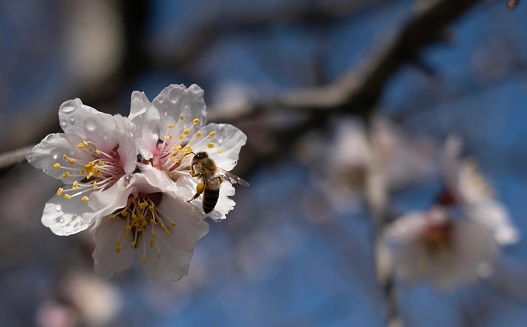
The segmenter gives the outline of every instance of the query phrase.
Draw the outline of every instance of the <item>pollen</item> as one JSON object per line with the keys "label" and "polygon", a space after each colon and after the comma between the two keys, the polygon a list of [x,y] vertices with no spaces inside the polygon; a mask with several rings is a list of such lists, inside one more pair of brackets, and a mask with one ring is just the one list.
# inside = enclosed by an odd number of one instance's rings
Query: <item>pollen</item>
{"label": "pollen", "polygon": [[97,183],[95,180],[93,183],[93,189],[96,190],[98,186],[97,187]]}
{"label": "pollen", "polygon": [[151,248],[152,247],[154,246],[154,240],[152,240],[154,239],[150,240],[149,244]]}
{"label": "pollen", "polygon": [[222,149],[220,148],[218,148],[217,151],[217,153],[222,153]]}
{"label": "pollen", "polygon": [[81,200],[84,202],[87,202],[89,200],[88,196],[83,196]]}
{"label": "pollen", "polygon": [[74,165],[75,164],[75,160],[73,159],[69,159],[69,161],[70,165]]}
{"label": "pollen", "polygon": [[183,147],[181,145],[177,145],[173,147],[172,150],[174,151],[178,151]]}
{"label": "pollen", "polygon": [[208,136],[211,137],[213,137],[217,134],[215,133],[217,132],[214,131],[210,132]]}
{"label": "pollen", "polygon": [[63,188],[58,188],[57,193],[58,196],[62,195],[62,194],[64,190]]}
{"label": "pollen", "polygon": [[169,135],[165,135],[164,138],[166,140],[172,139],[173,137],[173,135],[171,134]]}
{"label": "pollen", "polygon": [[70,200],[71,199],[71,195],[67,194],[65,194],[64,197],[66,200]]}
{"label": "pollen", "polygon": [[158,249],[156,253],[158,257],[161,257],[161,253]]}
{"label": "pollen", "polygon": [[69,177],[70,175],[70,173],[68,172],[64,172],[63,175],[63,177]]}
{"label": "pollen", "polygon": [[56,168],[60,168],[60,166],[61,168],[60,163],[55,163],[54,166]]}
{"label": "pollen", "polygon": [[197,132],[196,133],[196,137],[199,137],[203,134],[201,133],[203,132],[199,131]]}
{"label": "pollen", "polygon": [[183,121],[184,120],[184,116],[182,113],[180,116],[180,120]]}
{"label": "pollen", "polygon": [[181,141],[185,136],[184,135],[179,135],[178,137]]}
{"label": "pollen", "polygon": [[115,219],[115,215],[110,215],[107,217],[111,220]]}
{"label": "pollen", "polygon": [[172,123],[168,125],[169,130],[170,129],[173,129],[175,126],[176,125]]}
{"label": "pollen", "polygon": [[69,159],[67,155],[65,153],[63,156],[63,160],[66,161]]}
{"label": "pollen", "polygon": [[197,124],[201,121],[197,118],[193,120],[193,124]]}
{"label": "pollen", "polygon": [[72,185],[73,190],[77,190],[78,188],[78,181],[74,181]]}
{"label": "pollen", "polygon": [[78,146],[78,147],[82,149],[83,147],[84,149],[84,144],[83,143],[79,143]]}
{"label": "pollen", "polygon": [[175,227],[176,225],[176,223],[175,223],[171,221],[171,223],[170,221],[171,226]]}
{"label": "pollen", "polygon": [[186,128],[185,128],[183,132],[183,134],[188,135],[190,133],[190,129]]}
{"label": "pollen", "polygon": [[120,245],[119,247],[118,245],[115,249],[116,254],[117,253],[120,253],[121,249]]}
{"label": "pollen", "polygon": [[210,143],[206,146],[209,148],[213,148],[215,146],[214,143]]}
{"label": "pollen", "polygon": [[145,264],[146,264],[147,260],[146,261],[146,257],[143,257],[141,260],[142,263]]}

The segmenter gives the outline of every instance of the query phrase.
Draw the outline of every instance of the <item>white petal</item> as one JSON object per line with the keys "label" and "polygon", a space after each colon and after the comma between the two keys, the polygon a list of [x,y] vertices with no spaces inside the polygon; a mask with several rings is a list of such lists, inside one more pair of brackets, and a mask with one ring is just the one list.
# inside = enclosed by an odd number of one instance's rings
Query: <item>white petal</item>
{"label": "white petal", "polygon": [[[162,237],[157,237],[157,243],[154,247],[150,247],[147,241],[142,241],[137,251],[140,259],[141,269],[150,277],[155,280],[164,280],[172,282],[177,281],[188,274],[191,259],[193,254],[193,250],[188,251],[178,248],[173,248],[169,242],[168,238]],[[158,248],[159,246],[160,256],[157,255]],[[142,261],[144,257],[146,261]]]}
{"label": "white petal", "polygon": [[115,148],[118,144],[118,137],[121,132],[118,128],[113,116],[105,113],[102,113],[88,106],[82,104],[81,99],[77,99],[69,100],[63,103],[59,110],[59,117],[61,126],[66,133],[73,133],[78,135],[85,140],[96,142],[98,150],[109,152]]}
{"label": "white petal", "polygon": [[95,216],[95,212],[90,208],[86,202],[82,202],[80,198],[76,197],[68,200],[61,196],[56,195],[46,203],[42,218],[42,222],[44,226],[48,227],[57,235],[65,236],[77,233],[89,227],[94,222]]}
{"label": "white petal", "polygon": [[[107,278],[111,277],[116,273],[120,272],[128,268],[132,265],[136,250],[122,237],[126,231],[126,220],[118,217],[111,219],[105,216],[94,231],[95,249],[93,253],[95,272],[101,276]],[[118,245],[120,249],[119,253],[115,252]],[[118,244],[119,237],[122,241]]]}
{"label": "white petal", "polygon": [[[246,143],[247,137],[240,129],[228,124],[209,124],[201,128],[202,136],[193,138],[190,142],[192,148],[195,153],[202,151],[206,151],[211,159],[212,159],[216,162],[217,166],[228,171],[232,170],[235,166],[239,157],[239,153],[242,146]],[[211,137],[209,136],[212,131],[216,134]],[[213,148],[209,148],[209,144],[213,144]]]}
{"label": "white petal", "polygon": [[55,168],[54,164],[58,163],[64,166],[70,165],[68,163],[64,164],[63,156],[66,155],[71,158],[81,159],[89,161],[93,159],[88,152],[80,150],[77,145],[83,140],[80,137],[74,134],[61,134],[50,134],[47,136],[28,153],[27,158],[28,162],[37,168],[42,169],[44,172],[53,177],[61,180],[66,184],[70,184],[79,177],[72,176],[66,177],[63,176],[64,170],[60,168]]}
{"label": "white petal", "polygon": [[[158,110],[163,124],[167,125],[172,123],[176,125],[188,127],[191,126],[194,119],[199,119],[197,126],[201,126],[206,123],[207,113],[203,97],[203,91],[198,85],[192,85],[186,89],[184,85],[178,85],[172,84],[167,87],[153,100],[153,104]],[[176,130],[183,130],[183,128],[176,127]],[[180,120],[182,116],[184,120]]]}
{"label": "white petal", "polygon": [[117,115],[114,118],[116,122],[117,126],[121,133],[119,133],[118,142],[119,145],[118,150],[120,162],[119,163],[124,170],[127,174],[134,172],[136,167],[137,159],[137,147],[135,141],[135,127],[128,118]]}
{"label": "white petal", "polygon": [[495,238],[499,244],[506,245],[516,243],[520,238],[519,232],[510,221],[510,217],[505,207],[495,200],[487,200],[485,201],[480,201],[468,205],[464,208],[468,217],[488,227],[494,234]]}
{"label": "white petal", "polygon": [[141,154],[145,159],[149,160],[157,149],[157,144],[160,137],[159,135],[160,131],[159,130],[160,118],[158,110],[151,104],[143,92],[133,92],[132,98],[130,118],[137,127],[137,145]]}
{"label": "white petal", "polygon": [[[208,233],[209,228],[208,224],[204,221],[205,216],[201,210],[193,205],[189,205],[183,198],[174,198],[166,194],[165,194],[159,206],[159,210],[167,215],[177,225],[168,227],[169,223],[165,223],[170,231],[169,242],[172,247],[185,249],[186,250],[191,250],[195,247],[198,240]],[[157,237],[160,238],[164,238],[164,235]]]}

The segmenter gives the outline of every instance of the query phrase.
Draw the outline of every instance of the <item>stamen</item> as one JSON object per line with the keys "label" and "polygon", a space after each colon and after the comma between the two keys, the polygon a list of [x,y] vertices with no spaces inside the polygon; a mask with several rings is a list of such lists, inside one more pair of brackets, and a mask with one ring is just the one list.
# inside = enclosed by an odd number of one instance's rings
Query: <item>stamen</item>
{"label": "stamen", "polygon": [[217,153],[222,153],[222,149],[220,148],[218,148],[217,151]]}
{"label": "stamen", "polygon": [[61,168],[60,163],[55,163],[54,166],[56,168],[60,168],[60,166]]}
{"label": "stamen", "polygon": [[197,118],[193,120],[193,124],[197,124],[201,121]]}
{"label": "stamen", "polygon": [[61,196],[64,190],[63,188],[58,188],[57,193],[58,196]]}
{"label": "stamen", "polygon": [[182,113],[180,116],[180,120],[183,121],[184,120],[184,116]]}
{"label": "stamen", "polygon": [[201,133],[203,132],[199,131],[197,132],[196,133],[196,137],[199,137],[203,134]]}
{"label": "stamen", "polygon": [[67,194],[64,195],[64,196],[66,200],[70,200],[71,199],[71,195]]}
{"label": "stamen", "polygon": [[214,131],[210,132],[208,136],[211,137],[213,137],[217,134],[215,133],[217,132]]}
{"label": "stamen", "polygon": [[80,199],[84,202],[87,202],[89,200],[88,196],[84,196]]}
{"label": "stamen", "polygon": [[183,132],[183,134],[188,135],[190,132],[191,131],[187,128],[185,128]]}
{"label": "stamen", "polygon": [[173,129],[175,126],[176,125],[172,123],[168,125],[169,130],[170,129]]}
{"label": "stamen", "polygon": [[215,146],[214,143],[210,143],[206,146],[209,148],[213,148]]}

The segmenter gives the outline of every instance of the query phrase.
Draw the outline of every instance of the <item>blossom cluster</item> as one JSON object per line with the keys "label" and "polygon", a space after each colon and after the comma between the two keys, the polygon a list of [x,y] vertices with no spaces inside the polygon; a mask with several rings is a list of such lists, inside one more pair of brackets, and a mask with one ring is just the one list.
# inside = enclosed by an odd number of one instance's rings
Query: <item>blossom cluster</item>
{"label": "blossom cluster", "polygon": [[65,183],[45,205],[41,222],[58,235],[69,235],[91,228],[94,234],[95,248],[93,254],[96,273],[108,278],[132,266],[136,254],[144,272],[155,280],[176,281],[187,274],[196,243],[208,232],[206,217],[221,221],[236,204],[229,197],[235,193],[229,179],[222,183],[220,178],[218,201],[211,212],[204,213],[201,196],[190,201],[197,190],[203,192],[203,175],[191,174],[194,154],[204,152],[223,171],[229,171],[236,165],[240,149],[246,143],[246,135],[234,126],[226,124],[206,124],[207,114],[202,89],[195,84],[187,88],[182,85],[169,85],[151,103],[143,92],[133,92],[131,98],[131,110],[128,117],[102,113],[76,99],[64,102],[59,108],[59,120],[64,133],[49,134],[27,154],[27,162]]}
{"label": "blossom cluster", "polygon": [[429,210],[406,213],[385,230],[385,243],[390,254],[394,273],[405,282],[412,284],[429,281],[440,289],[445,290],[492,275],[501,247],[518,241],[520,235],[511,222],[507,210],[496,198],[489,184],[480,172],[473,158],[460,158],[461,144],[459,139],[451,136],[447,141],[440,159],[440,168],[445,186]]}

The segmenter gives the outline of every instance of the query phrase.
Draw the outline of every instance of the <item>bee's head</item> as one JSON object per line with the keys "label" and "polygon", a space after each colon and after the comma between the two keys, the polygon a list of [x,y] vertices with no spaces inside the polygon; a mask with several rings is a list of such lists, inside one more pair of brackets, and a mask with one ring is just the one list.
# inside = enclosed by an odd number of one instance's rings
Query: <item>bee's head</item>
{"label": "bee's head", "polygon": [[201,151],[203,152],[199,152],[195,154],[194,158],[197,159],[203,159],[208,157],[208,156],[207,152]]}

